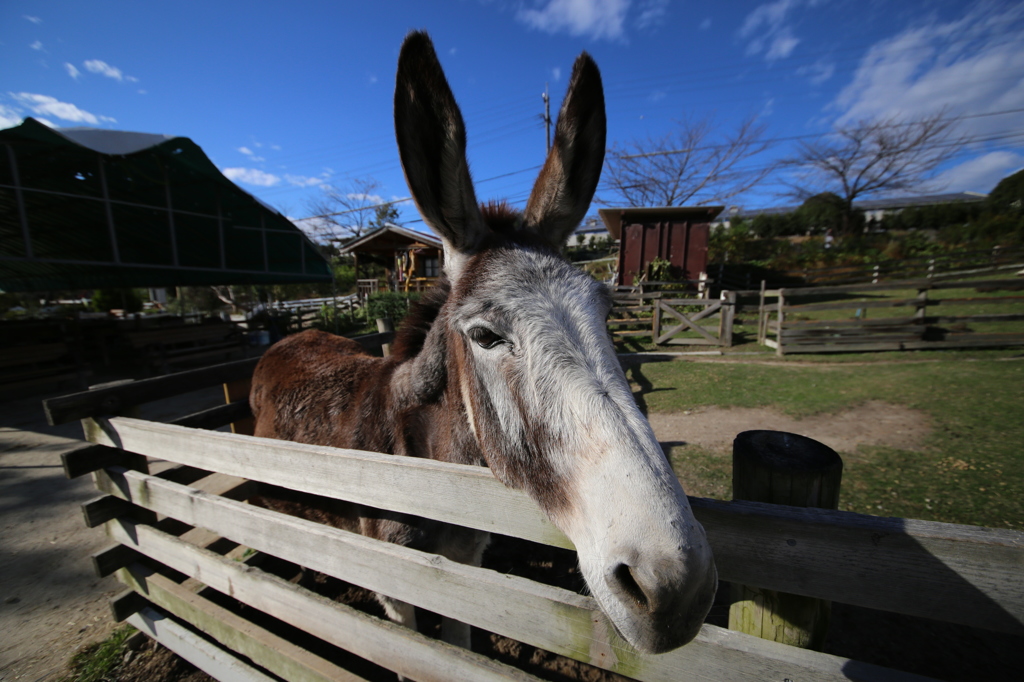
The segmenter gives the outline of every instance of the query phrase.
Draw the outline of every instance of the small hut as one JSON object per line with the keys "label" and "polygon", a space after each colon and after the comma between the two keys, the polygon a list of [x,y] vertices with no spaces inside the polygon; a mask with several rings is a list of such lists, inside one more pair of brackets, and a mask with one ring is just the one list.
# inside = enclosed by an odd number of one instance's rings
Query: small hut
{"label": "small hut", "polygon": [[724,208],[720,206],[698,207],[614,208],[599,210],[599,214],[612,237],[620,242],[617,285],[629,285],[646,273],[649,264],[656,259],[666,260],[676,269],[681,280],[698,281],[706,271],[707,265],[710,224]]}
{"label": "small hut", "polygon": [[[391,224],[386,225],[347,244],[340,249],[340,254],[353,254],[359,294],[364,296],[382,289],[401,292],[422,291],[434,285],[440,276],[443,265],[443,246],[440,240],[431,235]],[[360,266],[369,263],[375,263],[383,267],[385,272],[384,278],[360,278]]]}

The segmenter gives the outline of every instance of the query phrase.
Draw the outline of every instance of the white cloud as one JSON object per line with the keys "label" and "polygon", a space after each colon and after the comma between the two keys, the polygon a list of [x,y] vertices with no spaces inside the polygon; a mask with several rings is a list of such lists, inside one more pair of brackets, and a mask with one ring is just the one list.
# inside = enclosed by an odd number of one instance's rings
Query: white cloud
{"label": "white cloud", "polygon": [[658,89],[652,92],[648,97],[648,101],[651,103],[656,103],[664,99],[667,95],[666,91]]}
{"label": "white cloud", "polygon": [[[932,20],[910,28],[871,47],[863,58],[852,80],[837,96],[830,106],[838,115],[838,124],[849,124],[864,119],[896,116],[909,119],[928,115],[944,109],[952,116],[971,115],[1024,108],[1024,36],[1024,4],[1005,7],[983,4],[972,8],[960,19],[943,23]],[[960,123],[959,132],[971,135],[986,135],[1024,128],[1024,114],[967,118]]]}
{"label": "white cloud", "polygon": [[42,42],[38,40],[37,40],[30,45],[31,49],[38,51],[42,51],[44,50]]}
{"label": "white cloud", "polygon": [[86,69],[91,72],[120,81],[126,80],[130,82],[138,82],[137,78],[125,75],[119,68],[112,66],[101,60],[88,60],[83,63]]}
{"label": "white cloud", "polygon": [[65,63],[64,66],[68,73],[68,75],[74,79],[78,79],[80,72],[73,64],[69,63]]}
{"label": "white cloud", "polygon": [[51,96],[24,92],[20,93],[9,93],[12,98],[22,106],[28,109],[35,114],[52,116],[70,122],[98,125],[102,122],[117,122],[113,118],[95,115],[89,112],[85,111],[70,103],[62,102]]}
{"label": "white cloud", "polygon": [[986,153],[973,158],[943,172],[933,181],[936,186],[952,192],[971,191],[989,193],[1000,180],[1024,167],[1024,155],[1003,150]]}
{"label": "white cloud", "polygon": [[788,57],[800,42],[799,38],[795,37],[792,25],[792,13],[801,6],[814,7],[820,4],[825,0],[775,0],[777,1],[760,5],[747,15],[739,31],[740,38],[748,41],[746,51],[748,55],[764,54],[765,59],[770,62]]}
{"label": "white cloud", "polygon": [[712,20],[709,16],[708,18],[706,18],[700,23],[699,28],[700,30],[705,31],[710,29],[712,24]]}
{"label": "white cloud", "polygon": [[375,204],[385,203],[385,200],[380,195],[363,193],[349,193],[345,196],[352,200],[369,202]]}
{"label": "white cloud", "polygon": [[27,15],[23,15],[23,18],[37,25],[42,23],[42,19],[40,17]]}
{"label": "white cloud", "polygon": [[14,108],[4,105],[0,105],[0,129],[4,129],[16,126],[22,122],[23,118]]}
{"label": "white cloud", "polygon": [[636,20],[636,27],[642,30],[654,26],[658,26],[664,23],[666,17],[669,0],[642,0],[639,9],[639,15]]}
{"label": "white cloud", "polygon": [[555,67],[551,69],[552,79],[556,82],[561,80],[561,67]]}
{"label": "white cloud", "polygon": [[222,169],[222,173],[228,178],[234,182],[239,182],[251,185],[265,187],[270,187],[279,184],[281,180],[278,176],[256,169],[235,167]]}
{"label": "white cloud", "polygon": [[[266,160],[264,157],[259,156],[248,147],[242,146],[236,150],[248,157],[251,161],[256,162],[262,162]],[[258,143],[254,145],[258,147],[263,146]]]}
{"label": "white cloud", "polygon": [[533,28],[550,33],[566,32],[574,36],[588,36],[593,39],[619,39],[623,37],[623,25],[631,0],[544,0],[539,8],[521,8],[516,15],[518,20]]}
{"label": "white cloud", "polygon": [[807,76],[810,82],[816,86],[828,80],[834,75],[836,63],[823,60],[819,60],[813,64],[797,69],[797,74],[803,76]]}
{"label": "white cloud", "polygon": [[313,177],[287,174],[284,177],[285,181],[297,187],[308,187],[325,186],[327,181],[326,177]]}

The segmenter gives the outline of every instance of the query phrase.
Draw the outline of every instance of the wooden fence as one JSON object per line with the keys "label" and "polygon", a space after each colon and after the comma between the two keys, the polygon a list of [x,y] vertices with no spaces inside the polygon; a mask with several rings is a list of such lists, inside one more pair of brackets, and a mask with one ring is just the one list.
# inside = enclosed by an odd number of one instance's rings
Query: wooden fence
{"label": "wooden fence", "polygon": [[[504,487],[484,468],[293,443],[209,430],[233,422],[238,431],[249,412],[244,390],[256,363],[253,359],[82,392],[44,402],[52,424],[82,419],[88,443],[64,456],[68,477],[92,474],[102,496],[82,505],[88,526],[104,525],[114,545],[92,557],[98,575],[116,574],[128,589],[112,601],[112,611],[221,680],[266,680],[268,673],[289,680],[360,680],[341,666],[348,652],[415,680],[532,680],[526,673],[473,652],[462,650],[329,600],[289,581],[288,567],[302,566],[548,651],[644,681],[804,679],[823,680],[910,680],[918,677],[830,655],[790,647],[706,624],[693,643],[664,655],[642,656],[617,637],[591,597],[375,540],[247,504],[265,483],[568,549],[572,546],[525,494]],[[1024,636],[1024,533],[817,509],[690,498],[697,517],[708,532],[721,580]],[[125,416],[139,404],[224,383],[236,401],[162,424]]]}
{"label": "wooden fence", "polygon": [[741,265],[712,264],[708,266],[709,272],[714,274],[719,287],[737,290],[755,288],[759,279],[766,278],[770,287],[815,285],[822,286],[874,283],[899,279],[923,278],[930,279],[961,278],[968,275],[1016,271],[1024,267],[1024,248],[996,248],[949,253],[930,256],[881,260],[874,262],[806,269],[763,271],[756,277],[749,268]]}
{"label": "wooden fence", "polygon": [[[983,296],[943,295],[953,290],[972,290],[976,293],[1003,290],[1024,291],[1024,281],[1008,279],[949,281],[921,279],[877,284],[771,289],[761,289],[758,322],[758,342],[776,349],[778,355],[797,353],[846,352],[1024,346],[1024,325],[1006,325],[1024,321],[1024,295]],[[893,296],[891,292],[915,292],[913,296]],[[978,307],[990,309],[983,313],[973,312]],[[972,324],[982,330],[971,330]]]}
{"label": "wooden fence", "polygon": [[614,334],[621,337],[632,336],[650,336],[656,345],[693,345],[731,347],[737,297],[734,292],[723,291],[719,299],[695,298],[684,298],[684,291],[616,291],[613,296],[614,303],[607,325]]}

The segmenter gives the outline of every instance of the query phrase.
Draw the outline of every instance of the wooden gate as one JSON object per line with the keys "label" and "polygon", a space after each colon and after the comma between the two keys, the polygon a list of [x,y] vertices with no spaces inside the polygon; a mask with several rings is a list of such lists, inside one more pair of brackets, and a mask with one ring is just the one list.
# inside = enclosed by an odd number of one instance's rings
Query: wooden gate
{"label": "wooden gate", "polygon": [[[732,332],[735,312],[736,296],[734,292],[723,292],[719,300],[672,298],[658,298],[653,300],[653,328],[652,335],[656,345],[709,345],[727,347],[732,346]],[[706,322],[718,317],[717,329],[707,327]],[[678,307],[696,307],[701,309],[697,311],[680,311]],[[696,333],[697,337],[678,336],[688,332]],[[670,292],[660,292],[661,296],[670,295]]]}

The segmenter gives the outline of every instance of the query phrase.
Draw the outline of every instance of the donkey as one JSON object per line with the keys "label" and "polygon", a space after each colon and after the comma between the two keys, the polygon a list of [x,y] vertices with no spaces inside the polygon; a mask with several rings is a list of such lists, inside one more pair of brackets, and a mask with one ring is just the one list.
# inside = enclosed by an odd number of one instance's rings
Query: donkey
{"label": "donkey", "polygon": [[[406,37],[400,53],[394,102],[397,140],[404,173],[419,213],[444,244],[444,274],[440,283],[409,316],[397,334],[389,359],[368,356],[355,341],[311,330],[292,336],[270,348],[256,367],[250,399],[259,436],[489,467],[505,486],[526,491],[577,547],[581,572],[592,595],[622,637],[642,652],[665,652],[695,638],[716,594],[717,574],[709,544],[648,423],[636,405],[604,323],[612,303],[605,287],[567,262],[559,251],[587,211],[602,169],[606,130],[603,89],[597,65],[585,52],[577,58],[557,122],[554,143],[522,214],[502,205],[478,205],[467,163],[465,125],[428,35],[416,31]],[[331,501],[321,512],[328,522],[363,534],[479,566],[488,533]],[[382,596],[378,597],[390,618],[415,628],[415,612],[410,605]],[[443,638],[467,646],[468,626],[443,622]]]}

